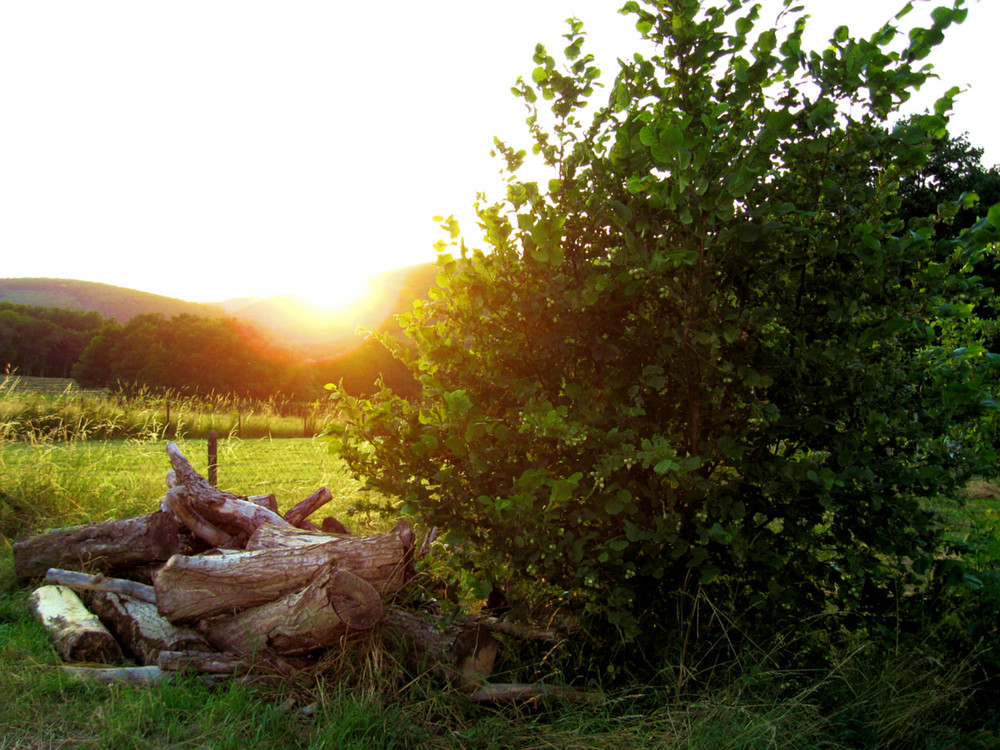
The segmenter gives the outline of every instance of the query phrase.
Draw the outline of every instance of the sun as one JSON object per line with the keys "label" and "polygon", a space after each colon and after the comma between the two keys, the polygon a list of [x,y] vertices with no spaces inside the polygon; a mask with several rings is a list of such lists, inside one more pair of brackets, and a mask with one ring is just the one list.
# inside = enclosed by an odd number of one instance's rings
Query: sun
{"label": "sun", "polygon": [[333,311],[351,306],[365,299],[370,293],[370,275],[353,269],[346,269],[341,273],[316,273],[316,278],[305,280],[292,292],[295,296],[325,311]]}

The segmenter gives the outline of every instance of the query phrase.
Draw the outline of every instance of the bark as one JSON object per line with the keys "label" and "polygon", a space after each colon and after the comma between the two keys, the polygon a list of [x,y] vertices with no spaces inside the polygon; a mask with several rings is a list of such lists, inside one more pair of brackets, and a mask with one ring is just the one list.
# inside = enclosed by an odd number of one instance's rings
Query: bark
{"label": "bark", "polygon": [[223,548],[232,545],[232,537],[203,518],[194,509],[186,489],[182,484],[169,489],[161,502],[161,508],[166,508],[192,533],[212,547]]}
{"label": "bark", "polygon": [[[403,543],[407,538],[412,546],[412,531],[408,536],[401,531],[367,537],[334,537],[306,532],[285,526],[278,530],[264,527],[250,539],[249,550],[220,555],[174,556],[153,576],[159,610],[174,623],[188,622],[266,604],[303,589],[321,569],[334,567],[351,572],[371,584],[381,597],[399,590],[408,579],[408,562],[412,548]],[[253,547],[254,539],[264,539],[269,546]]]}
{"label": "bark", "polygon": [[84,568],[101,572],[164,561],[181,550],[179,525],[174,517],[167,513],[157,512],[129,519],[96,523],[69,529],[56,530],[18,540],[13,546],[15,574],[21,583],[44,576],[49,568]]}
{"label": "bark", "polygon": [[211,651],[212,649],[203,637],[190,628],[175,626],[159,613],[155,604],[108,592],[98,592],[90,599],[90,609],[116,637],[121,645],[142,665],[155,665],[161,651]]}
{"label": "bark", "polygon": [[332,495],[326,486],[321,488],[299,503],[287,512],[283,518],[292,526],[301,527],[308,517],[325,504],[332,500]]}
{"label": "bark", "polygon": [[102,574],[93,575],[72,571],[52,568],[47,571],[45,578],[46,583],[66,586],[76,591],[101,591],[126,595],[132,598],[151,603],[155,605],[156,601],[154,587],[133,581],[107,577]]}
{"label": "bark", "polygon": [[38,588],[30,596],[29,603],[32,610],[41,621],[65,661],[80,662],[119,663],[122,659],[122,653],[118,643],[97,617],[88,611],[81,600],[71,589],[61,586],[46,585]]}
{"label": "bark", "polygon": [[446,624],[443,618],[390,605],[386,611],[382,636],[383,644],[392,651],[400,653],[407,668],[418,674],[429,672],[460,688],[478,687],[488,679],[492,671],[498,649],[497,644],[487,628],[479,623],[456,621]]}
{"label": "bark", "polygon": [[210,485],[207,480],[196,472],[174,443],[170,443],[165,447],[173,468],[173,481],[177,484],[171,489],[179,494],[178,488],[183,486],[185,502],[192,512],[212,526],[237,539],[246,539],[260,526],[267,523],[279,526],[291,525],[276,513],[267,508],[230,493],[218,490]]}
{"label": "bark", "polygon": [[268,652],[280,655],[302,655],[334,644],[350,630],[368,630],[381,619],[383,610],[380,596],[372,585],[348,571],[326,568],[320,570],[309,584],[301,590],[261,606],[246,610],[234,616],[206,623],[204,629],[207,640],[218,650],[247,654]]}

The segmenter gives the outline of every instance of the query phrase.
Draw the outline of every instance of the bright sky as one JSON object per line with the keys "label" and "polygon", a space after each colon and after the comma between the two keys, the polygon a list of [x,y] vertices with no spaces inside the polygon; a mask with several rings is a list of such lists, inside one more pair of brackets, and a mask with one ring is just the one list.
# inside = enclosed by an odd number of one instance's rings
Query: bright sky
{"label": "bright sky", "polygon": [[[0,5],[0,277],[57,277],[99,281],[196,301],[295,293],[336,302],[366,274],[434,259],[433,242],[442,236],[431,216],[455,214],[472,230],[471,207],[478,190],[499,198],[498,165],[489,156],[494,134],[526,147],[523,106],[508,91],[517,75],[530,75],[535,42],[560,50],[567,16],[584,19],[591,51],[608,77],[636,45],[631,20],[614,12],[624,0],[441,0],[350,3],[331,0],[170,0],[10,0]],[[987,149],[985,163],[1000,163],[1000,106],[991,61],[1000,21],[1000,1],[969,0],[970,15],[930,60],[944,80],[933,88],[935,96],[953,83],[972,87],[959,101],[952,131],[969,133],[973,144]],[[802,0],[812,14],[815,45],[843,22],[857,34],[871,32],[902,6],[904,0]],[[907,21],[922,22],[937,2],[917,1]]]}

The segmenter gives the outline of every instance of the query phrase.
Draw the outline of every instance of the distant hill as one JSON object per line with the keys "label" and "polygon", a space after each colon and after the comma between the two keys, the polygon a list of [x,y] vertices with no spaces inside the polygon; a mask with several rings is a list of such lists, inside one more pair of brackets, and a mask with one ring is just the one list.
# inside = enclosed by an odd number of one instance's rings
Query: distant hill
{"label": "distant hill", "polygon": [[189,302],[169,297],[101,283],[75,280],[44,278],[0,278],[0,301],[42,307],[53,307],[74,310],[95,311],[108,318],[114,318],[123,323],[140,314],[157,313],[169,318],[184,313],[203,316],[219,316],[225,313],[218,306]]}
{"label": "distant hill", "polygon": [[292,296],[236,298],[212,304],[201,304],[101,283],[62,279],[30,278],[0,279],[0,302],[96,312],[124,323],[139,314],[158,313],[168,318],[184,313],[203,316],[229,316],[241,323],[247,335],[272,352],[303,361],[335,360],[358,348],[359,340],[356,331],[360,325],[382,329],[393,326],[392,316],[410,309],[413,299],[426,297],[436,278],[436,266],[431,262],[380,273],[371,278],[363,299],[339,309],[324,310]]}

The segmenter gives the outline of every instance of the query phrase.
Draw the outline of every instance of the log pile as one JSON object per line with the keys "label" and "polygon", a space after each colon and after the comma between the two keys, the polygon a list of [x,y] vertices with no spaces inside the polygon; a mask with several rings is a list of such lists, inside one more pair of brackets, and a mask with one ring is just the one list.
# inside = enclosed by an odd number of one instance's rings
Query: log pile
{"label": "log pile", "polygon": [[[390,533],[353,537],[337,519],[327,519],[318,527],[308,519],[332,497],[324,487],[281,516],[272,496],[249,498],[217,490],[195,471],[173,442],[166,448],[171,467],[160,509],[142,517],[43,533],[14,543],[15,573],[22,583],[46,578],[30,600],[66,662],[89,662],[87,667],[66,667],[74,674],[100,680],[148,684],[182,668],[213,675],[240,675],[257,665],[291,673],[333,646],[342,649],[353,633],[368,632],[372,637],[355,641],[394,649],[412,670],[437,674],[452,684],[471,689],[483,686],[490,674],[498,647],[483,617],[440,624],[433,615],[392,603],[413,576],[414,533],[404,521]],[[136,666],[119,666],[129,656]],[[115,665],[95,670],[93,662]]]}

